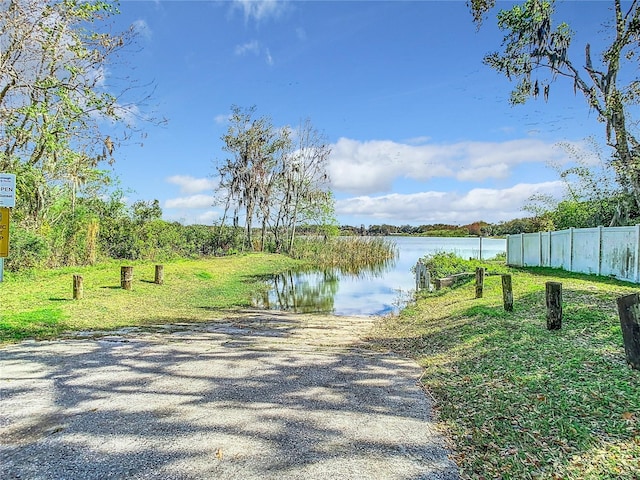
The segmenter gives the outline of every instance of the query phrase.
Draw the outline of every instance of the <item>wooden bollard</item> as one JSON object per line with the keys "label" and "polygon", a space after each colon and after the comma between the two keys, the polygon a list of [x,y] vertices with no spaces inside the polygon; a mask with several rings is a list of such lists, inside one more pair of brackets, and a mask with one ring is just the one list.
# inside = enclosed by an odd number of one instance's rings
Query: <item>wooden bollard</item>
{"label": "wooden bollard", "polygon": [[155,276],[154,283],[160,285],[162,285],[164,281],[164,276],[163,265],[156,265],[155,268]]}
{"label": "wooden bollard", "polygon": [[132,290],[133,270],[133,266],[121,266],[121,288],[128,290]]}
{"label": "wooden bollard", "polygon": [[83,277],[80,275],[73,275],[73,299],[75,300],[79,300],[83,298]]}
{"label": "wooden bollard", "polygon": [[423,264],[421,260],[418,260],[415,267],[415,274],[416,288],[416,292],[420,290],[422,287],[422,272]]}
{"label": "wooden bollard", "polygon": [[513,300],[512,283],[512,279],[511,275],[505,274],[501,276],[502,280],[503,302],[505,311],[512,312],[513,310]]}
{"label": "wooden bollard", "polygon": [[561,329],[562,323],[562,284],[558,282],[546,282],[547,330],[557,330]]}
{"label": "wooden bollard", "polygon": [[484,268],[478,267],[477,269],[476,267],[475,278],[476,283],[475,288],[475,298],[482,298],[483,296],[483,286],[484,282],[485,270]]}
{"label": "wooden bollard", "polygon": [[633,369],[640,370],[640,296],[636,293],[617,298],[618,310],[624,343],[626,358],[627,362]]}

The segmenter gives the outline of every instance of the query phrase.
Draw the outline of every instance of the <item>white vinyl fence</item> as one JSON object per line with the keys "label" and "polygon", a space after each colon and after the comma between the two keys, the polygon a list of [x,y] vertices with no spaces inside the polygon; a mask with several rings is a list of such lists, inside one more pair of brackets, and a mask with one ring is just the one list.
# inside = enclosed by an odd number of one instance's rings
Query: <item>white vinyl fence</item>
{"label": "white vinyl fence", "polygon": [[540,266],[560,268],[568,271],[609,276],[633,282],[640,283],[640,225],[624,227],[601,227],[582,229],[570,229],[561,231],[520,234],[507,236],[507,264],[514,266]]}

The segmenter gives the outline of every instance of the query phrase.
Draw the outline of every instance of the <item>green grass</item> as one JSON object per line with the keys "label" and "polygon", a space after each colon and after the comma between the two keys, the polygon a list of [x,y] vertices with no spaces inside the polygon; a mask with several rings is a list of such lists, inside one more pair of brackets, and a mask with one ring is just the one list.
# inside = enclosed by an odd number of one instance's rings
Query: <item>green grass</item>
{"label": "green grass", "polygon": [[[164,264],[164,285],[153,284],[155,267],[152,263],[130,262],[114,262],[91,267],[69,268],[31,272],[20,275],[5,274],[5,282],[0,283],[0,344],[28,338],[43,339],[53,338],[67,331],[92,330],[109,330],[125,326],[137,326],[170,322],[194,322],[210,320],[228,314],[229,309],[250,306],[252,297],[263,285],[258,281],[268,273],[277,273],[300,263],[284,256],[263,254],[168,262]],[[133,289],[129,292],[120,288],[120,269],[122,265],[134,265]],[[72,274],[83,275],[84,299],[72,300]]]}
{"label": "green grass", "polygon": [[[626,363],[615,298],[635,291],[637,287],[607,279],[541,269],[530,271],[513,271],[514,313],[505,312],[502,305],[501,278],[497,276],[486,277],[483,299],[475,299],[474,282],[424,296],[399,316],[387,318],[379,326],[372,340],[378,348],[395,350],[416,357],[426,370],[421,382],[434,397],[441,424],[450,438],[464,478],[543,479],[640,479],[640,372],[630,369]],[[563,325],[560,331],[547,331],[546,326],[545,281],[560,281],[563,285]]]}

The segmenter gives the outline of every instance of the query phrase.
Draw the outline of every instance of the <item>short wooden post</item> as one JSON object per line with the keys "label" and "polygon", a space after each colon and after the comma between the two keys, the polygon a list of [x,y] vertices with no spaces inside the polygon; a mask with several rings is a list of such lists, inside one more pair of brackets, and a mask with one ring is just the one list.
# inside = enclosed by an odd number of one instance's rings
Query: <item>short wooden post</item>
{"label": "short wooden post", "polygon": [[420,266],[419,277],[419,289],[424,289],[425,287],[425,271],[426,267],[421,262]]}
{"label": "short wooden post", "polygon": [[133,266],[121,266],[121,287],[126,290],[132,290],[133,270]]}
{"label": "short wooden post", "polygon": [[557,330],[561,329],[562,321],[562,284],[558,282],[546,282],[546,295],[547,317],[547,330]]}
{"label": "short wooden post", "polygon": [[164,276],[163,265],[156,265],[155,268],[155,276],[154,283],[160,285],[162,285],[164,281]]}
{"label": "short wooden post", "polygon": [[475,298],[482,298],[483,296],[483,286],[484,282],[485,270],[484,268],[478,267],[477,269],[476,267],[475,278],[476,282],[475,291]]}
{"label": "short wooden post", "polygon": [[637,292],[617,299],[619,317],[620,319],[627,363],[634,369],[640,370],[640,297]]}
{"label": "short wooden post", "polygon": [[83,277],[80,275],[73,275],[73,299],[75,300],[79,300],[83,298]]}
{"label": "short wooden post", "polygon": [[512,279],[511,275],[506,274],[502,275],[502,280],[503,302],[505,311],[512,312],[513,310],[513,300],[512,283]]}

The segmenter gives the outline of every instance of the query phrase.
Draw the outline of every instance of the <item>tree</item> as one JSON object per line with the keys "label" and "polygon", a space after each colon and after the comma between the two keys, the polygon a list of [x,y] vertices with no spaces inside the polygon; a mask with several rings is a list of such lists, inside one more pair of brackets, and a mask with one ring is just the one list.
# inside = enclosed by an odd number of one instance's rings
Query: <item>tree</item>
{"label": "tree", "polygon": [[289,140],[286,132],[275,129],[268,117],[254,118],[256,108],[242,109],[237,106],[233,106],[228,130],[222,139],[226,145],[222,148],[232,156],[224,160],[218,168],[220,179],[218,192],[224,198],[225,210],[222,223],[224,223],[229,210],[233,211],[234,227],[238,224],[240,211],[244,210],[246,245],[249,249],[253,248],[252,231],[253,221],[259,209],[265,226],[272,205],[271,196],[278,166],[277,158],[288,149]]}
{"label": "tree", "polygon": [[[137,84],[127,77],[119,87],[113,79],[107,86],[105,70],[134,39],[136,31],[132,28],[120,33],[109,33],[108,19],[117,13],[117,9],[107,1],[55,0],[6,0],[0,3],[0,159],[0,170],[17,173],[22,191],[20,198],[28,202],[25,206],[25,217],[36,229],[42,225],[48,208],[56,198],[52,189],[67,186],[71,192],[73,207],[79,186],[92,175],[101,161],[114,162],[113,152],[117,145],[136,131],[135,121],[139,118],[138,103],[125,100]],[[124,132],[120,138],[113,134],[116,124]]]}
{"label": "tree", "polygon": [[[228,215],[233,215],[233,225],[238,226],[241,214],[245,223],[246,248],[253,248],[253,221],[261,221],[261,234],[260,249],[264,248],[268,229],[273,233],[276,250],[291,249],[298,225],[315,221],[324,225],[333,224],[333,198],[330,191],[327,167],[330,150],[323,136],[306,120],[295,133],[288,127],[278,129],[273,126],[270,119],[266,117],[255,118],[255,106],[245,110],[233,105],[229,129],[222,138],[225,143],[224,150],[232,155],[217,166],[220,180],[217,190],[219,202],[225,206],[221,226],[225,223]],[[296,138],[295,145],[291,138]]]}
{"label": "tree", "polygon": [[160,220],[162,216],[162,211],[159,200],[155,199],[152,201],[147,201],[139,200],[133,203],[131,209],[132,211],[133,221],[139,224],[147,223],[156,220]]}
{"label": "tree", "polygon": [[[630,107],[637,104],[640,99],[640,82],[636,78],[636,73],[640,34],[640,11],[637,0],[625,4],[620,0],[611,0],[613,16],[610,23],[603,25],[603,39],[611,39],[599,56],[593,56],[589,42],[584,47],[583,65],[579,66],[576,59],[568,56],[573,33],[567,23],[556,21],[555,1],[551,0],[528,0],[508,10],[501,10],[497,15],[499,29],[507,32],[504,38],[502,51],[488,54],[483,61],[510,79],[516,80],[517,84],[511,95],[511,102],[516,105],[541,95],[546,102],[550,95],[550,85],[560,78],[572,82],[574,91],[582,93],[589,108],[597,113],[598,120],[604,124],[607,142],[613,149],[612,164],[616,172],[617,180],[626,191],[633,195],[636,204],[640,206],[640,143],[631,129]],[[480,25],[488,12],[495,6],[495,0],[468,0],[475,22]],[[625,71],[629,69],[629,75],[622,75]],[[625,84],[623,78],[630,78]]]}
{"label": "tree", "polygon": [[[327,170],[331,150],[325,137],[312,124],[310,119],[306,119],[291,136],[297,139],[295,150],[283,158],[282,178],[279,184],[280,188],[279,208],[276,223],[276,233],[279,225],[284,225],[288,236],[288,249],[292,250],[295,237],[297,225],[313,222],[326,226],[334,224],[334,203],[330,188],[330,180]],[[276,241],[277,249],[280,245],[278,237]]]}
{"label": "tree", "polygon": [[574,161],[568,166],[561,164],[550,164],[564,184],[565,190],[563,198],[559,200],[549,195],[533,195],[525,209],[531,212],[539,222],[545,224],[545,230],[576,228],[587,228],[599,226],[615,226],[629,224],[629,215],[637,211],[633,206],[633,201],[615,181],[615,173],[611,164],[603,160],[602,152],[592,137],[587,144],[590,149],[579,147],[575,144],[563,143],[559,144]]}

